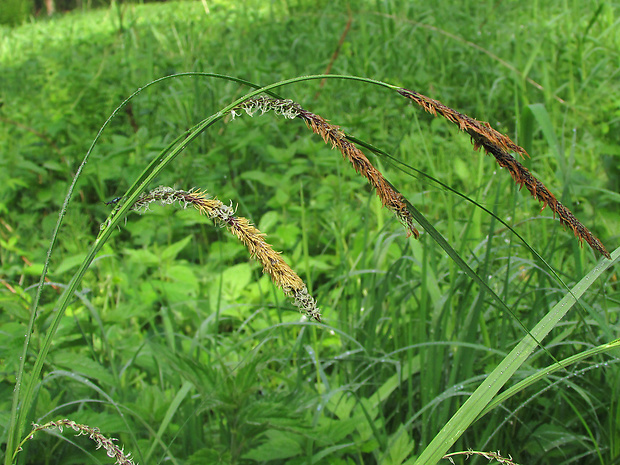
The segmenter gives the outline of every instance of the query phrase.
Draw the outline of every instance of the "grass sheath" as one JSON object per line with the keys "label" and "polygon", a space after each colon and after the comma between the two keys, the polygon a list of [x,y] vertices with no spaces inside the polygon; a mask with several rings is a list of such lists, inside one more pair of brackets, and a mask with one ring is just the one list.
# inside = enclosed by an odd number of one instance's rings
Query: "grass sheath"
{"label": "grass sheath", "polygon": [[258,110],[263,114],[271,110],[289,119],[301,118],[311,130],[322,137],[325,142],[338,149],[342,154],[353,166],[356,172],[364,176],[375,190],[383,205],[392,211],[408,230],[408,235],[412,235],[417,239],[420,234],[413,222],[413,217],[407,207],[404,196],[393,187],[384,177],[380,171],[376,169],[364,154],[351,142],[346,137],[339,127],[331,124],[322,117],[304,109],[297,103],[291,100],[285,100],[262,96],[247,100],[237,108],[233,109],[231,113],[233,117],[239,116],[243,110],[252,117]]}
{"label": "grass sheath", "polygon": [[138,212],[145,212],[154,201],[164,205],[179,204],[183,209],[190,205],[201,213],[212,219],[221,226],[225,227],[246,246],[252,258],[261,263],[264,272],[268,274],[274,283],[283,290],[285,294],[294,299],[294,305],[304,312],[308,318],[321,322],[321,315],[315,300],[309,293],[305,284],[301,279],[271,246],[264,240],[265,234],[261,233],[250,221],[243,217],[235,216],[235,209],[230,205],[226,205],[214,198],[209,198],[205,191],[197,190],[184,191],[162,186],[140,196],[131,209]]}
{"label": "grass sheath", "polygon": [[397,93],[413,101],[434,116],[439,115],[459,126],[460,130],[469,134],[476,149],[483,147],[486,152],[494,156],[498,164],[509,171],[513,179],[521,188],[525,186],[532,196],[543,204],[542,210],[548,205],[556,216],[557,213],[561,224],[570,226],[580,243],[585,240],[593,250],[598,251],[608,259],[612,258],[600,240],[589,231],[574,215],[568,208],[558,201],[545,185],[530,173],[528,169],[516,160],[509,152],[515,152],[522,156],[529,156],[525,150],[506,136],[493,129],[487,122],[480,122],[445,105],[440,102],[413,91],[400,88]]}

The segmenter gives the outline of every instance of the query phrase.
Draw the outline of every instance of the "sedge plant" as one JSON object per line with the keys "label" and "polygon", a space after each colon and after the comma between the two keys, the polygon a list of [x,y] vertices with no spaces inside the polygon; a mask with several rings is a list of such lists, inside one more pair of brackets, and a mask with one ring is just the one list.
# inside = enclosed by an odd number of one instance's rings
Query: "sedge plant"
{"label": "sedge plant", "polygon": [[[33,305],[16,382],[9,425],[5,465],[14,463],[25,435],[28,423],[32,421],[32,408],[35,401],[35,392],[61,320],[93,260],[131,211],[145,212],[153,202],[193,207],[226,228],[244,244],[250,256],[260,262],[263,270],[284,293],[294,299],[294,304],[312,321],[316,331],[329,331],[330,322],[338,319],[337,313],[320,315],[321,295],[314,297],[297,274],[264,239],[263,233],[244,217],[237,215],[234,208],[206,195],[205,190],[183,190],[171,187],[151,188],[154,179],[202,133],[227,116],[255,115],[272,111],[289,119],[300,119],[327,144],[336,149],[372,187],[385,207],[404,225],[409,237],[420,238],[419,225],[472,282],[476,283],[487,297],[515,319],[523,330],[522,339],[485,378],[424,450],[414,453],[413,446],[407,448],[407,463],[434,464],[444,457],[450,460],[457,454],[476,455],[511,463],[513,457],[493,452],[448,452],[453,445],[474,422],[503,400],[555,370],[564,370],[577,360],[616,349],[618,341],[610,341],[574,359],[556,360],[552,355],[553,364],[500,396],[496,395],[537,347],[551,356],[542,341],[585,292],[618,260],[620,248],[609,254],[603,243],[524,166],[512,155],[529,156],[524,149],[486,123],[481,122],[417,92],[364,77],[333,75],[304,76],[261,86],[233,77],[209,73],[184,73],[158,79],[136,91],[115,110],[97,135],[71,183],[54,231]],[[537,200],[552,210],[561,224],[569,227],[579,242],[584,242],[603,258],[576,286],[569,288],[533,247],[525,243],[540,267],[548,271],[563,289],[564,298],[530,329],[519,318],[509,306],[467,262],[420,211],[399,191],[369,159],[359,147],[380,155],[389,155],[380,149],[347,133],[323,117],[308,110],[298,103],[280,96],[276,89],[306,81],[325,79],[352,80],[391,90],[395,97],[403,97],[432,114],[443,117],[469,135],[475,147],[493,156],[500,167],[507,169],[516,185],[523,187]],[[254,89],[211,115],[181,134],[166,147],[142,171],[128,190],[121,196],[81,264],[59,298],[32,368],[27,365],[27,356],[32,344],[32,334],[47,269],[75,188],[102,133],[119,111],[146,89],[170,79],[180,79],[187,76],[227,80],[248,86]],[[96,429],[65,420],[34,427],[35,431],[65,425],[91,436],[108,450]],[[517,232],[498,215],[488,212],[520,238]],[[212,186],[199,186],[210,191]]]}

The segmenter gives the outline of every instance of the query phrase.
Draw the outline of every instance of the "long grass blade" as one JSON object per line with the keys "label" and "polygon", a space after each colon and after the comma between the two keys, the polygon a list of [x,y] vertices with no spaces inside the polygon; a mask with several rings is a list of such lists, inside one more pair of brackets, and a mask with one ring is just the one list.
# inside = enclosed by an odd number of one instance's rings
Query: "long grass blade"
{"label": "long grass blade", "polygon": [[521,341],[501,362],[441,430],[417,459],[414,465],[431,465],[437,463],[446,453],[455,442],[480,414],[504,385],[529,356],[536,346],[535,339],[542,341],[579,299],[601,275],[615,264],[620,256],[620,247],[611,254],[612,260],[602,260],[578,283],[566,294],[532,330],[530,335],[525,336]]}
{"label": "long grass blade", "polygon": [[560,369],[565,368],[599,354],[609,352],[620,347],[620,339],[617,339],[612,342],[600,345],[566,358],[545,368],[540,370],[517,383],[504,391],[492,400],[479,415],[476,421],[505,401],[511,397],[533,385],[544,378]]}

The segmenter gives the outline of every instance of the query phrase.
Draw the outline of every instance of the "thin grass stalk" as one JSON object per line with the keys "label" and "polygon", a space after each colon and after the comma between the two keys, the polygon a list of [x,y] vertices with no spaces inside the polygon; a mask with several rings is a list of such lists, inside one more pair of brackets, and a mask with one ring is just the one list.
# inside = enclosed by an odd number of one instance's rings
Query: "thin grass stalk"
{"label": "thin grass stalk", "polygon": [[263,267],[263,272],[268,274],[274,283],[283,290],[285,294],[294,299],[294,305],[304,312],[308,318],[321,322],[321,315],[315,300],[309,293],[303,281],[270,245],[264,240],[265,234],[261,233],[250,221],[243,217],[235,216],[235,209],[230,205],[226,205],[214,198],[210,198],[205,191],[197,190],[184,191],[165,186],[161,186],[140,196],[130,209],[142,213],[149,209],[149,205],[155,202],[165,205],[177,204],[183,208],[191,206],[203,214],[214,220],[218,225],[223,226],[243,243],[252,258],[256,259]]}

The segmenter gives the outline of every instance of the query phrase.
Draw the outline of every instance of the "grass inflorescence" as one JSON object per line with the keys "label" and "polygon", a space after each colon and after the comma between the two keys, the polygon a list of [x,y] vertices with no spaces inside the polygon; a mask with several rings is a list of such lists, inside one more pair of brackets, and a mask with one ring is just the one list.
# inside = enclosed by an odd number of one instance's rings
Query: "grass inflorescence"
{"label": "grass inflorescence", "polygon": [[376,169],[360,149],[347,139],[343,131],[337,126],[330,123],[322,117],[302,108],[301,105],[289,99],[284,100],[261,96],[247,100],[238,107],[232,110],[233,115],[239,115],[242,110],[252,117],[258,110],[263,114],[271,110],[289,119],[298,118],[302,119],[313,132],[321,136],[326,143],[338,149],[354,168],[356,172],[364,176],[375,190],[383,205],[390,209],[406,227],[409,235],[419,238],[419,233],[413,222],[413,217],[406,204],[403,195],[399,192],[388,182],[380,171]]}
{"label": "grass inflorescence", "polygon": [[498,164],[503,168],[508,169],[515,183],[521,187],[525,186],[532,196],[543,204],[542,209],[549,206],[553,213],[557,214],[562,225],[569,225],[580,242],[584,240],[589,244],[592,249],[611,259],[610,255],[600,240],[589,231],[574,215],[568,208],[558,201],[545,185],[530,173],[531,172],[512,156],[509,151],[515,152],[523,157],[528,155],[525,149],[514,143],[511,139],[492,128],[488,122],[480,122],[449,107],[440,102],[413,91],[402,88],[397,91],[405,97],[413,101],[433,115],[439,115],[459,126],[460,130],[469,134],[474,144],[475,150],[481,147],[487,152],[494,156]]}
{"label": "grass inflorescence", "polygon": [[184,208],[191,206],[203,214],[216,221],[220,226],[224,227],[244,244],[252,257],[256,259],[263,267],[263,271],[271,277],[274,283],[288,295],[294,298],[294,304],[310,318],[320,322],[321,315],[314,298],[310,295],[306,286],[302,280],[270,245],[264,240],[265,234],[261,233],[247,218],[237,216],[232,204],[226,205],[215,198],[210,198],[206,192],[194,189],[187,191],[165,186],[161,186],[140,196],[131,207],[132,210],[143,213],[147,211],[150,204],[156,202],[162,205],[172,205],[176,204]]}
{"label": "grass inflorescence", "polygon": [[70,428],[77,433],[77,436],[88,436],[96,445],[96,449],[104,449],[108,457],[113,458],[116,465],[136,465],[134,461],[131,457],[131,453],[125,453],[123,449],[116,444],[117,439],[108,437],[102,434],[98,428],[78,423],[72,420],[66,419],[48,421],[46,424],[33,424],[33,428],[25,440],[33,439],[36,433],[47,430],[56,429],[62,432],[64,428]]}

